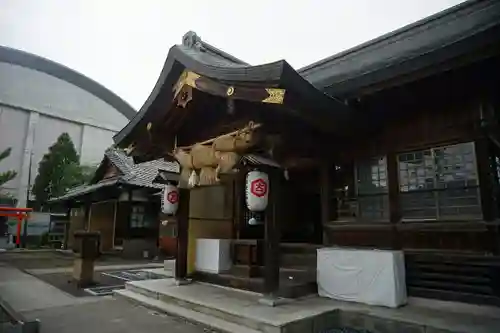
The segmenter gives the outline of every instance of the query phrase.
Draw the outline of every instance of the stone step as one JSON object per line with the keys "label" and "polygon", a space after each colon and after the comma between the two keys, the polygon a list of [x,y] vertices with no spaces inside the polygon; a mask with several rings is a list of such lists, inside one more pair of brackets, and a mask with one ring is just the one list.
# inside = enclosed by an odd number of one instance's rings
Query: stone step
{"label": "stone step", "polygon": [[183,318],[191,322],[197,323],[223,332],[230,333],[236,332],[245,333],[262,333],[259,331],[255,330],[220,319],[197,311],[187,309],[187,308],[174,304],[170,304],[144,295],[130,290],[124,289],[126,290],[119,290],[115,292],[115,297],[123,298],[129,301],[157,311]]}
{"label": "stone step", "polygon": [[[227,273],[221,274],[215,274],[199,272],[195,272],[193,276],[197,281],[201,281],[212,284],[240,290],[244,290],[259,293],[265,293],[265,282],[263,277],[252,277],[238,276]],[[290,274],[290,270],[286,269],[280,272],[280,285],[277,294],[279,297],[286,298],[297,298],[317,293],[317,288],[316,281],[311,272],[305,272],[301,271],[302,276],[298,275]]]}
{"label": "stone step", "polygon": [[[155,300],[167,305],[171,308],[177,308],[181,311],[185,311],[196,312],[203,315],[196,318],[205,320],[201,324],[212,327],[210,319],[214,319],[243,327],[254,332],[280,332],[279,327],[275,327],[266,324],[256,319],[250,318],[241,313],[235,312],[225,309],[212,307],[204,304],[194,297],[190,298],[185,295],[182,298],[174,293],[169,293],[166,288],[164,292],[158,292],[158,288],[150,287],[144,283],[126,283],[126,291],[141,295],[150,299]],[[171,279],[171,287],[174,287],[174,281]],[[193,287],[193,285],[183,286],[185,288]],[[240,332],[239,330],[227,331],[230,332]]]}
{"label": "stone step", "polygon": [[274,307],[263,301],[262,294],[244,291],[197,282],[183,286],[177,286],[174,279],[166,279],[162,280],[140,281],[128,282],[125,290],[116,291],[115,296],[124,297],[148,306],[154,305],[157,309],[178,316],[185,317],[189,320],[226,332],[303,333],[315,333],[323,331],[312,327],[324,326],[327,322],[331,325],[331,317],[337,310],[329,305],[329,301],[315,297],[308,297],[298,300],[280,299],[280,306]]}

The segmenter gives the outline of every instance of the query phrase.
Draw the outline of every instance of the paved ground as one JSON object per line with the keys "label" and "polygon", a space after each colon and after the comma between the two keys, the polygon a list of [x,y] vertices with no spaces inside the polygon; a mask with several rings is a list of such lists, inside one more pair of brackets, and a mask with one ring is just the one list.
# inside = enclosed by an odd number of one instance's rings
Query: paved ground
{"label": "paved ground", "polygon": [[[23,272],[30,274],[47,283],[73,296],[82,297],[89,296],[84,290],[77,288],[72,278],[73,263],[74,257],[72,253],[61,252],[57,251],[28,251],[10,252],[1,252],[0,259],[0,263],[17,268]],[[126,269],[134,269],[134,267],[143,267],[155,265],[159,265],[163,266],[163,263],[156,263],[146,260],[129,260],[121,258],[115,255],[106,255],[100,257],[96,263],[94,276],[95,286],[111,286],[124,284],[124,281],[100,274],[104,271],[108,271]]]}
{"label": "paved ground", "polygon": [[90,332],[103,333],[137,333],[141,332],[154,333],[196,333],[211,332],[211,330],[186,322],[182,319],[168,316],[154,312],[143,307],[133,305],[121,300],[106,297],[97,302],[60,307],[50,308],[43,310],[34,311],[24,314],[29,318],[38,318],[41,322],[41,333],[86,333]]}
{"label": "paved ground", "polygon": [[[2,252],[0,258],[0,262],[7,263],[22,270],[32,271],[39,270],[41,271],[46,269],[51,270],[69,268],[73,265],[74,255],[70,252],[63,252],[52,250],[45,251],[14,251]],[[117,255],[102,255],[96,262],[96,266],[110,266],[139,264],[148,264],[152,262],[149,260],[133,260],[121,258]],[[163,261],[158,261],[159,263],[163,263]]]}
{"label": "paved ground", "polygon": [[135,333],[139,332],[156,333],[194,333],[213,332],[209,329],[189,323],[179,318],[167,316],[127,302],[109,297],[101,297],[87,296],[75,297],[36,277],[10,265],[15,262],[17,266],[47,268],[47,265],[34,265],[35,259],[23,259],[32,263],[27,265],[14,261],[10,256],[8,260],[2,260],[4,253],[0,253],[0,296],[15,310],[21,313],[29,319],[39,319],[41,323],[41,333],[82,333],[86,332],[107,333]]}

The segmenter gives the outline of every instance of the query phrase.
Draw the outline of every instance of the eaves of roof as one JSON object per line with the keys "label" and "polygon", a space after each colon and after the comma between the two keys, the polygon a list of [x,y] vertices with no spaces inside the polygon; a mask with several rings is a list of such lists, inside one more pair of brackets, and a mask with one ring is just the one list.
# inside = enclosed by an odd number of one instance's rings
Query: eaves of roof
{"label": "eaves of roof", "polygon": [[297,94],[303,103],[308,105],[309,112],[318,110],[329,115],[334,114],[347,114],[348,108],[342,103],[318,90],[301,76],[284,60],[257,66],[251,66],[241,61],[234,61],[224,52],[225,56],[221,56],[217,53],[206,49],[206,45],[195,38],[186,41],[185,37],[182,45],[175,45],[170,50],[156,85],[148,98],[137,114],[119,133],[114,136],[115,143],[119,146],[124,147],[130,142],[126,141],[132,132],[140,123],[145,124],[152,116],[152,110],[162,109],[172,101],[173,94],[172,88],[184,70],[187,69],[205,77],[228,84],[240,85],[261,85],[267,87],[279,87]]}
{"label": "eaves of roof", "polygon": [[120,178],[113,178],[113,179],[102,181],[98,183],[90,185],[82,186],[72,189],[70,189],[67,193],[62,196],[55,198],[50,199],[48,203],[53,203],[57,202],[66,201],[70,199],[85,195],[86,194],[91,193],[101,188],[114,186],[120,183]]}
{"label": "eaves of roof", "polygon": [[456,57],[475,49],[486,46],[500,39],[500,1],[494,0],[470,0],[463,3],[365,43],[307,66],[298,70],[301,75],[319,89],[323,90],[334,96],[342,96],[354,92],[360,88],[413,72]]}

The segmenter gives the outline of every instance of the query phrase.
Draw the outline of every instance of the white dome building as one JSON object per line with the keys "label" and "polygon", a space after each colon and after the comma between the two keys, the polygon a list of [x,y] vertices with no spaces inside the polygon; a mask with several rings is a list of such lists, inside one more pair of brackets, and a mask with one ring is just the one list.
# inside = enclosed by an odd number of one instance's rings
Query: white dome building
{"label": "white dome building", "polygon": [[0,163],[0,171],[15,170],[19,173],[17,177],[0,188],[1,192],[7,192],[17,198],[19,206],[26,206],[28,191],[36,176],[40,160],[61,133],[66,132],[70,135],[81,158],[81,164],[96,164],[100,162],[105,150],[113,143],[112,138],[136,113],[132,107],[115,94],[98,83],[60,64],[22,51],[0,46],[0,151],[12,147],[11,155]]}

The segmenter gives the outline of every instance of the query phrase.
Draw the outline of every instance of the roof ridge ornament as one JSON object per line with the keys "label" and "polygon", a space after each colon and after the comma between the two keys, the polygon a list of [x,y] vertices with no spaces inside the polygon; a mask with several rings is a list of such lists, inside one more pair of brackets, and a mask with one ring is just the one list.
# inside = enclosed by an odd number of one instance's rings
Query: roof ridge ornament
{"label": "roof ridge ornament", "polygon": [[195,49],[199,51],[204,51],[206,50],[200,37],[193,31],[189,31],[183,36],[182,43],[185,46],[189,48]]}

